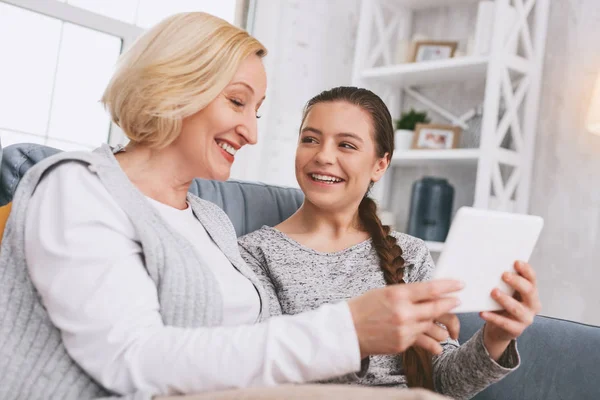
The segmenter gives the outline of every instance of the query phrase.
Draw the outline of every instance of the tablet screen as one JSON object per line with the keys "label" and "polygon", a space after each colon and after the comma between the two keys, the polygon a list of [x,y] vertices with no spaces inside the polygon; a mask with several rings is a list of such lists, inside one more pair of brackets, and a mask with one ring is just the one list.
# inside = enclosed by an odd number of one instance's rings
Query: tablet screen
{"label": "tablet screen", "polygon": [[512,295],[513,291],[501,278],[504,271],[514,271],[514,262],[519,260],[528,262],[543,226],[543,218],[536,216],[510,213],[462,207],[457,213],[452,223],[448,236],[434,272],[434,279],[456,279],[465,282],[465,288],[455,295],[461,300],[461,305],[452,311],[456,313],[499,310],[503,308],[491,298],[491,291],[496,287]]}

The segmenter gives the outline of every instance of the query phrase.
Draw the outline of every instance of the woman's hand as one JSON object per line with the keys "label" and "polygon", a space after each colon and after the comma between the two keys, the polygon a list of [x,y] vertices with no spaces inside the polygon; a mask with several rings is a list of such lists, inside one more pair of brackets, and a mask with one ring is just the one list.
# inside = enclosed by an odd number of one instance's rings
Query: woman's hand
{"label": "woman's hand", "polygon": [[352,299],[348,302],[357,334],[362,358],[369,355],[382,354],[395,354],[403,352],[409,347],[415,344],[435,354],[441,353],[442,349],[439,343],[448,337],[448,331],[436,325],[434,321],[447,321],[457,336],[457,326],[453,318],[446,315],[459,304],[457,298],[445,296],[459,290],[464,286],[460,282],[451,280],[437,280],[427,282],[393,285],[378,289],[372,290],[359,297]]}
{"label": "woman's hand", "polygon": [[538,293],[535,273],[533,269],[528,263],[517,261],[514,266],[517,273],[509,272],[504,273],[502,279],[515,290],[515,295],[512,297],[497,288],[492,291],[492,296],[505,310],[497,312],[483,312],[479,314],[486,322],[484,330],[484,344],[493,360],[497,361],[507,348],[510,342],[520,336],[526,328],[532,324],[535,316],[541,309],[541,304]]}

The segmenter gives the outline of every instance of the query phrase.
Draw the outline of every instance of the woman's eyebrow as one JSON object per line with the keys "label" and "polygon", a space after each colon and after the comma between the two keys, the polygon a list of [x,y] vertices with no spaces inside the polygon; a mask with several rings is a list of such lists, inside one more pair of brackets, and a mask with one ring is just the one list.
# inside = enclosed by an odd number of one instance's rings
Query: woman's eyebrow
{"label": "woman's eyebrow", "polygon": [[319,130],[315,128],[308,126],[306,127],[304,127],[301,132],[303,133],[306,132],[310,132],[314,133],[318,135],[322,135],[322,132]]}
{"label": "woman's eyebrow", "polygon": [[245,82],[241,81],[237,81],[239,82],[234,82],[230,84],[233,85],[242,85],[249,89],[250,90],[252,94],[254,94],[254,90],[250,85]]}
{"label": "woman's eyebrow", "polygon": [[[245,87],[250,90],[250,91],[254,96],[255,92],[254,89],[250,85],[245,82],[241,81],[237,81],[239,82],[234,82],[230,84],[233,85],[241,85]],[[266,96],[262,96],[264,97],[260,100],[261,103],[265,100]]]}

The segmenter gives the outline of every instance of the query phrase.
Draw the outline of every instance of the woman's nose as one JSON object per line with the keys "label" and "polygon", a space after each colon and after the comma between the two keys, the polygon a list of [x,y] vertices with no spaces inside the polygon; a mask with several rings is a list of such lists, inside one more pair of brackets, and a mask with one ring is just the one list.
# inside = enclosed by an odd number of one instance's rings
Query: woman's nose
{"label": "woman's nose", "polygon": [[252,119],[249,118],[237,127],[236,132],[242,137],[246,144],[253,145],[257,143],[257,120],[255,116],[252,116]]}

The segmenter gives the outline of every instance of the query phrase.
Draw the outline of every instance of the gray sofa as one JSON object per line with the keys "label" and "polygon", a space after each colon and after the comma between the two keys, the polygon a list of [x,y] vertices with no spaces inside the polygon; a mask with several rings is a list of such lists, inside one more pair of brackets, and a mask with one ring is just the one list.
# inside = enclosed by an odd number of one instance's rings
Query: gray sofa
{"label": "gray sofa", "polygon": [[[522,359],[522,366],[507,378],[476,396],[475,399],[486,400],[540,399],[548,400],[582,399],[600,399],[600,328],[574,322],[539,316],[531,327],[519,338],[518,344]],[[302,194],[298,190],[255,183],[229,181],[225,182],[216,182],[197,179],[191,187],[190,191],[220,206],[232,220],[238,235],[248,233],[264,225],[273,226],[289,216],[299,207],[302,201]],[[0,178],[0,207],[10,202],[20,179],[30,166],[59,150],[32,144],[20,144],[5,148],[1,157]],[[477,314],[462,314],[460,342],[469,338],[483,324]]]}

